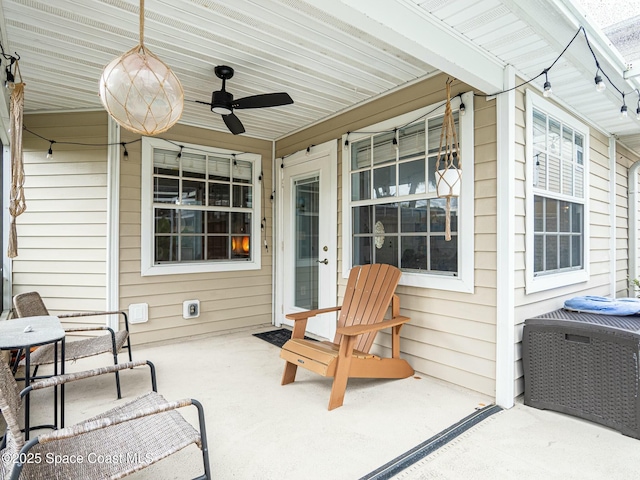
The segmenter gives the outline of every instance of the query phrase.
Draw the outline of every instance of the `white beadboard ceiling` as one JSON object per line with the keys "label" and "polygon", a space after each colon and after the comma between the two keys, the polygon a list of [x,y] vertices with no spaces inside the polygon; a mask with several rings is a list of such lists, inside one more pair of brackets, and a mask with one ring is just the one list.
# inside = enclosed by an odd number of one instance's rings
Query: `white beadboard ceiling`
{"label": "white beadboard ceiling", "polygon": [[[474,90],[492,94],[502,88],[502,69],[509,64],[526,80],[535,77],[553,62],[578,29],[583,24],[602,67],[621,90],[630,92],[640,87],[640,77],[622,78],[627,63],[604,35],[571,0],[313,0],[145,0],[145,46],[170,66],[183,84],[186,100],[210,101],[212,91],[220,89],[221,81],[214,74],[215,65],[229,65],[235,69],[235,76],[227,82],[227,90],[237,98],[255,94],[285,91],[294,99],[295,104],[272,108],[236,110],[246,129],[245,136],[274,140],[441,70],[472,85]],[[25,112],[101,110],[97,82],[105,65],[139,42],[139,0],[0,0],[0,26],[5,53],[20,54],[20,68],[25,84]],[[621,97],[611,86],[601,95],[594,90],[595,63],[581,34],[548,74],[555,95],[562,103],[640,153],[640,122],[634,118],[639,96],[636,92],[625,97],[631,116],[620,120]],[[181,123],[227,132],[219,115],[211,113],[208,106],[186,101]],[[538,89],[544,81],[544,76],[533,82]]]}

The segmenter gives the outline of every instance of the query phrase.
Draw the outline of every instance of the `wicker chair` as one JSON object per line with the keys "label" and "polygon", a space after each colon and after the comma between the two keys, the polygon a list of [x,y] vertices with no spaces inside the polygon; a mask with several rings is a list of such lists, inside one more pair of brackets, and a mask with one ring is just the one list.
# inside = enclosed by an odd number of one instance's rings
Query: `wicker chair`
{"label": "wicker chair", "polygon": [[[19,392],[17,384],[9,368],[4,362],[0,362],[0,408],[7,423],[6,441],[0,453],[0,478],[13,480],[24,479],[44,480],[59,479],[72,480],[112,479],[121,478],[140,470],[192,444],[196,444],[202,452],[204,474],[197,479],[211,479],[203,409],[198,401],[191,399],[168,402],[155,391],[155,378],[152,367],[152,382],[154,390],[126,404],[117,407],[76,425],[41,435],[25,442],[19,423],[22,395],[30,392]],[[27,390],[35,390],[59,385],[80,379],[146,364],[151,362],[138,361],[82,372],[52,377],[34,382]],[[199,431],[194,428],[176,409],[191,405],[198,409]],[[64,461],[65,457],[77,461]]]}
{"label": "wicker chair", "polygon": [[[106,353],[112,353],[114,364],[118,364],[118,353],[124,346],[128,351],[129,361],[132,361],[131,347],[127,314],[123,311],[112,311],[110,312],[93,312],[62,314],[58,315],[59,319],[106,315],[123,315],[125,328],[116,332],[107,326],[69,327],[65,328],[65,332],[86,332],[100,330],[108,331],[109,335],[105,334],[65,343],[65,360],[75,361],[80,358]],[[14,311],[17,317],[42,316],[50,315],[43,301],[38,292],[28,292],[13,296]],[[30,363],[37,371],[38,365],[51,364],[54,360],[54,344],[40,347],[30,355]],[[118,400],[122,397],[118,370],[115,374]]]}

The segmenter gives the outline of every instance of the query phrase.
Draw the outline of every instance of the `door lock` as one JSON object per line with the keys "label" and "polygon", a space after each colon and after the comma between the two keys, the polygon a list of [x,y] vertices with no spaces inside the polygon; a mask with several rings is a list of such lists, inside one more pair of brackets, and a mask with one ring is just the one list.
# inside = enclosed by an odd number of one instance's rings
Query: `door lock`
{"label": "door lock", "polygon": [[324,260],[318,260],[315,262],[320,263],[327,265],[328,265],[329,262],[328,259],[325,258]]}

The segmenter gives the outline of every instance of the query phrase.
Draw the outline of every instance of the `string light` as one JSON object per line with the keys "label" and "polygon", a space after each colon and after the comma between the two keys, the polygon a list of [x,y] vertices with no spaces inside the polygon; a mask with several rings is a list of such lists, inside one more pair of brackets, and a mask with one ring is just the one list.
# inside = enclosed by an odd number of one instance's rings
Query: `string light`
{"label": "string light", "polygon": [[52,148],[53,144],[56,143],[55,141],[51,140],[49,140],[50,144],[46,157],[47,158],[49,159],[53,157],[53,153]]}
{"label": "string light", "polygon": [[392,140],[392,144],[396,152],[397,152],[399,148],[398,144],[398,140],[397,136],[398,132],[397,128],[393,131],[394,135]]}
{"label": "string light", "polygon": [[459,111],[460,115],[464,116],[466,113],[466,107],[462,100],[461,94],[459,95],[461,99],[459,107]]}
{"label": "string light", "polygon": [[180,145],[180,149],[177,155],[177,160],[179,163],[182,156],[183,147],[184,146]]}
{"label": "string light", "polygon": [[606,85],[602,79],[602,77],[597,73],[601,70],[598,67],[598,72],[597,72],[594,80],[596,85],[596,88],[595,86],[597,92],[602,92],[606,89]]}
{"label": "string light", "polygon": [[553,94],[551,84],[548,79],[548,69],[545,69],[543,73],[544,73],[545,77],[545,80],[543,88],[543,96],[548,98]]}
{"label": "string light", "polygon": [[306,151],[305,155],[308,156],[310,155],[310,152],[311,146],[308,146],[306,150]]}
{"label": "string light", "polygon": [[349,131],[347,131],[345,140],[344,145],[344,149],[348,149],[349,143],[349,142],[348,138],[351,132]]}
{"label": "string light", "polygon": [[123,148],[124,149],[123,156],[125,160],[128,160],[129,155],[126,147],[126,143],[124,142],[122,142],[121,145]]}
{"label": "string light", "polygon": [[625,95],[626,94],[622,93],[622,99],[623,103],[620,109],[620,117],[624,119],[628,117],[628,108],[625,102]]}
{"label": "string light", "polygon": [[638,103],[636,111],[636,119],[639,120],[640,120],[640,97],[638,100]]}
{"label": "string light", "polygon": [[[13,89],[15,86],[15,77],[11,70],[11,65],[6,66],[6,74],[5,87],[9,89]],[[13,64],[13,60],[12,58],[11,64]]]}

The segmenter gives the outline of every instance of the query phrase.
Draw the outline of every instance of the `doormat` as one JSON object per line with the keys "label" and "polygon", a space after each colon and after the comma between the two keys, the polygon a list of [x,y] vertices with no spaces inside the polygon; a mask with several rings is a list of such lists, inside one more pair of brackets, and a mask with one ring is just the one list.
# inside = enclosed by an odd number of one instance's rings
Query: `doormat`
{"label": "doormat", "polygon": [[[291,331],[285,328],[276,330],[253,334],[253,335],[274,345],[280,348],[291,338]],[[309,340],[315,340],[309,337],[305,336],[304,335],[304,339]]]}
{"label": "doormat", "polygon": [[500,406],[494,405],[489,405],[471,414],[412,449],[397,457],[393,460],[372,472],[360,478],[359,480],[389,480],[403,470],[414,464],[448,443],[463,433],[490,416],[503,410]]}

